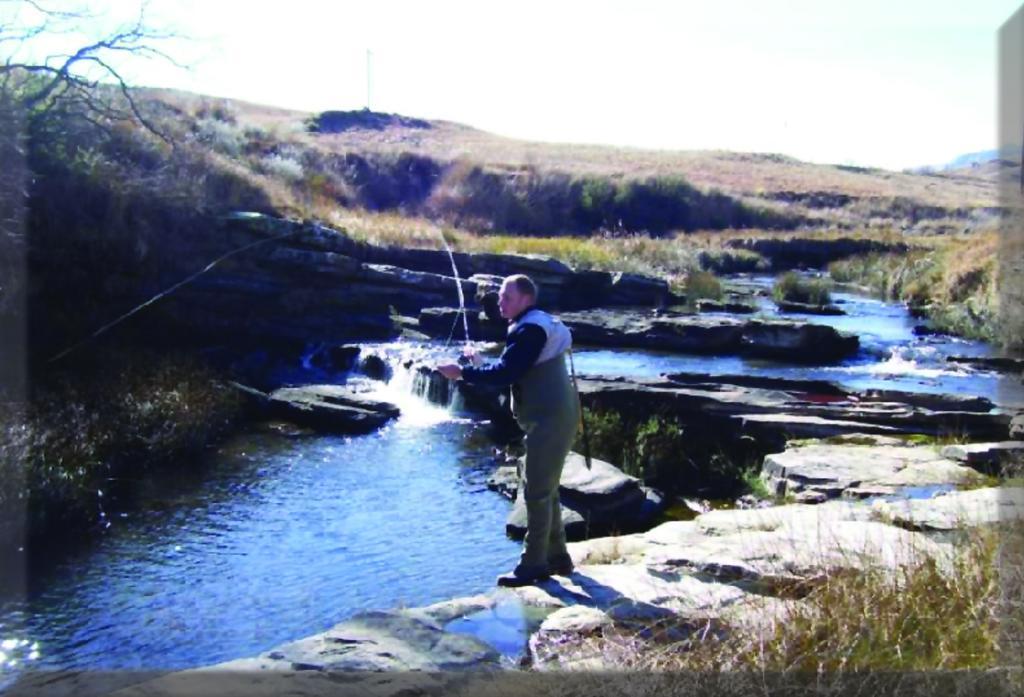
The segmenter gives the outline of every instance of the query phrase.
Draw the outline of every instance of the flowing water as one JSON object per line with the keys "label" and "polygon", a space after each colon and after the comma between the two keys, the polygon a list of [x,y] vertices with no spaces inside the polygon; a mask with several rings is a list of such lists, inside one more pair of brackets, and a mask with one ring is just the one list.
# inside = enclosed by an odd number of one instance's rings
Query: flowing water
{"label": "flowing water", "polygon": [[28,598],[7,598],[0,607],[0,634],[5,672],[10,676],[26,663],[38,668],[91,669],[185,668],[256,654],[284,642],[325,629],[361,610],[420,605],[491,589],[495,576],[514,565],[521,546],[503,535],[510,503],[484,486],[493,465],[491,449],[479,423],[412,395],[413,376],[399,367],[391,384],[376,395],[401,404],[403,416],[378,433],[361,436],[286,436],[271,430],[254,430],[224,442],[190,478],[165,476],[151,482],[138,511],[109,513],[116,522],[98,541],[33,574]]}
{"label": "flowing water", "polygon": [[[910,316],[904,306],[853,293],[833,292],[833,299],[848,313],[844,316],[823,316],[777,312],[770,299],[759,297],[759,317],[796,319],[830,326],[859,336],[861,348],[858,354],[833,366],[798,366],[772,361],[729,356],[704,356],[648,352],[630,349],[600,350],[579,350],[575,352],[576,370],[581,375],[622,375],[636,377],[655,377],[663,373],[681,372],[829,380],[851,389],[886,389],[918,392],[986,396],[998,404],[1024,405],[1024,382],[996,372],[946,360],[950,356],[990,357],[998,354],[989,344],[942,335],[916,336],[913,328],[921,323]],[[770,289],[773,279],[769,276],[752,276],[742,278],[742,284],[754,289]]]}
{"label": "flowing water", "polygon": [[[33,572],[27,595],[0,597],[0,686],[27,666],[69,669],[186,668],[257,654],[281,643],[322,631],[360,611],[423,604],[490,590],[495,575],[512,567],[521,546],[505,537],[504,524],[511,503],[484,486],[495,464],[482,424],[454,407],[435,407],[417,395],[416,374],[403,366],[407,361],[439,360],[444,345],[397,342],[375,347],[395,370],[389,384],[379,384],[378,397],[400,404],[403,416],[380,432],[362,436],[299,435],[256,427],[211,450],[203,462],[170,474],[149,476],[139,507],[107,511],[114,524],[96,540]],[[680,371],[829,379],[856,388],[876,387],[982,395],[1000,402],[1024,402],[1020,381],[944,361],[947,355],[989,355],[990,347],[945,337],[917,338],[904,307],[854,295],[836,294],[851,316],[810,318],[862,335],[861,354],[834,367],[801,367],[729,357],[682,356],[635,351],[579,350],[575,366],[580,373],[647,375]],[[499,608],[466,618],[453,628],[492,638],[505,649],[521,641],[524,631],[517,613]],[[341,381],[346,376],[318,373],[308,362],[289,377],[297,382]]]}

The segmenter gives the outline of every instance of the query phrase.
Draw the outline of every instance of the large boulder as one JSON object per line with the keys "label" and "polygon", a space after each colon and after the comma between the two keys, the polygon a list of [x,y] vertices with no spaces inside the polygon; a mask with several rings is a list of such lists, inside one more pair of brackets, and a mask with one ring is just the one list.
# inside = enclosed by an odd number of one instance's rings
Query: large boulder
{"label": "large boulder", "polygon": [[[628,531],[640,529],[649,524],[665,507],[664,499],[657,491],[643,486],[638,479],[625,474],[612,464],[592,457],[589,470],[583,455],[571,451],[565,462],[559,487],[563,524],[569,539],[582,539],[597,533],[613,530]],[[514,494],[514,505],[506,524],[506,530],[512,538],[521,539],[526,531],[526,511],[521,482],[516,474],[525,465],[521,462],[516,465],[500,468],[489,481],[489,486],[507,496]]]}

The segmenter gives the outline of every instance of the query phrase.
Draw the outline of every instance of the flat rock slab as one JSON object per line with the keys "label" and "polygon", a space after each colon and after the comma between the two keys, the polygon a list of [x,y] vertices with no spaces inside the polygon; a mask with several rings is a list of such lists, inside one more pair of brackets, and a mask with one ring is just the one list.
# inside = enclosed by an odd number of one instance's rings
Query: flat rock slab
{"label": "flat rock slab", "polygon": [[371,398],[367,394],[370,390],[365,381],[355,381],[351,384],[341,385],[331,384],[284,387],[270,392],[266,392],[235,382],[228,383],[245,394],[256,404],[268,409],[272,416],[296,424],[326,428],[343,429],[351,420],[358,424],[364,420],[363,414],[379,415],[388,419],[396,417],[400,412],[398,406]]}
{"label": "flat rock slab", "polygon": [[701,532],[710,535],[724,535],[747,531],[770,531],[789,528],[818,527],[828,527],[844,521],[870,521],[876,519],[870,507],[858,502],[843,500],[833,500],[822,504],[795,504],[758,509],[726,510],[714,510],[700,515],[693,521]]}
{"label": "flat rock slab", "polygon": [[704,433],[720,432],[723,441],[746,434],[782,447],[780,440],[796,438],[821,438],[847,434],[868,434],[881,435],[918,434],[934,435],[952,431],[962,432],[974,440],[1005,438],[1012,415],[993,410],[991,402],[972,398],[968,401],[948,396],[935,396],[924,400],[907,393],[844,390],[829,382],[758,378],[747,376],[668,375],[659,378],[631,379],[603,376],[580,377],[578,383],[584,405],[590,409],[613,410],[642,417],[658,412],[673,414],[684,424],[696,422]]}
{"label": "flat rock slab", "polygon": [[1024,441],[1005,441],[999,442],[946,445],[941,451],[942,456],[960,462],[973,466],[998,464],[1005,461],[1024,458]]}
{"label": "flat rock slab", "polygon": [[281,388],[267,393],[233,382],[234,386],[250,396],[277,418],[320,431],[346,433],[366,433],[376,430],[400,414],[399,408],[392,404],[370,398],[353,387],[331,384]]}
{"label": "flat rock slab", "polygon": [[[619,564],[580,565],[570,577],[555,576],[537,585],[530,592],[536,602],[539,591],[550,598],[549,603],[561,602],[565,606],[582,605],[598,609],[619,622],[633,618],[640,619],[654,616],[703,617],[745,596],[747,592],[736,586],[686,575],[656,573],[641,563]],[[514,589],[518,594],[523,589]]]}
{"label": "flat rock slab", "polygon": [[834,570],[862,570],[869,567],[892,571],[925,558],[942,559],[946,549],[919,533],[872,521],[839,521],[827,527],[791,526],[768,531],[745,531],[722,536],[710,536],[695,544],[652,547],[644,557],[650,569],[694,574],[727,582],[744,582],[744,586],[763,593],[770,593],[802,582],[813,581]]}
{"label": "flat rock slab", "polygon": [[799,363],[830,363],[855,354],[859,347],[857,336],[842,333],[829,326],[794,321],[749,319],[745,320],[719,316],[715,317],[660,311],[646,313],[603,310],[590,310],[561,315],[561,320],[572,330],[576,343],[603,346],[629,347],[703,354],[725,355],[738,354],[772,358]]}
{"label": "flat rock slab", "polygon": [[872,508],[880,518],[902,527],[926,531],[950,531],[965,527],[989,525],[1024,520],[1024,488],[1007,486],[986,488],[964,491],[951,492],[926,500],[915,499],[892,501],[875,501]]}
{"label": "flat rock slab", "polygon": [[261,667],[288,670],[335,671],[453,671],[500,667],[500,656],[496,650],[474,637],[447,632],[438,623],[400,611],[362,613],[322,633],[283,645],[260,656],[267,665]]}
{"label": "flat rock slab", "polygon": [[762,476],[767,482],[770,489],[781,495],[809,490],[836,496],[849,489],[867,486],[886,487],[923,486],[945,484],[966,484],[983,481],[983,476],[972,468],[942,456],[932,446],[860,445],[808,444],[765,456],[762,467]]}

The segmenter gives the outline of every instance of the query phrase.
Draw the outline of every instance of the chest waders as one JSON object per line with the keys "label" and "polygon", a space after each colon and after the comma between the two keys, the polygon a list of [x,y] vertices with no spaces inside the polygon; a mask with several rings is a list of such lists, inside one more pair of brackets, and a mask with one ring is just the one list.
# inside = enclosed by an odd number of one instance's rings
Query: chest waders
{"label": "chest waders", "polygon": [[580,421],[580,404],[578,395],[566,366],[565,351],[551,359],[534,365],[512,388],[512,412],[525,433],[526,455],[520,490],[527,512],[527,531],[518,569],[529,571],[564,562],[568,557],[559,499],[559,484],[564,462],[572,446]]}

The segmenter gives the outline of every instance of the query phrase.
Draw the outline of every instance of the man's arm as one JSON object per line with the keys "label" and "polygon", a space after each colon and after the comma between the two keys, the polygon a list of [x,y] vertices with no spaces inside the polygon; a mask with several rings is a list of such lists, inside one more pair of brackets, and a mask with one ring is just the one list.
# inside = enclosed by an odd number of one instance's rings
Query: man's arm
{"label": "man's arm", "polygon": [[496,363],[485,367],[474,367],[468,366],[462,369],[462,378],[468,382],[498,386],[510,385],[520,379],[537,360],[547,340],[546,332],[540,326],[533,324],[519,325],[509,336],[506,347]]}

